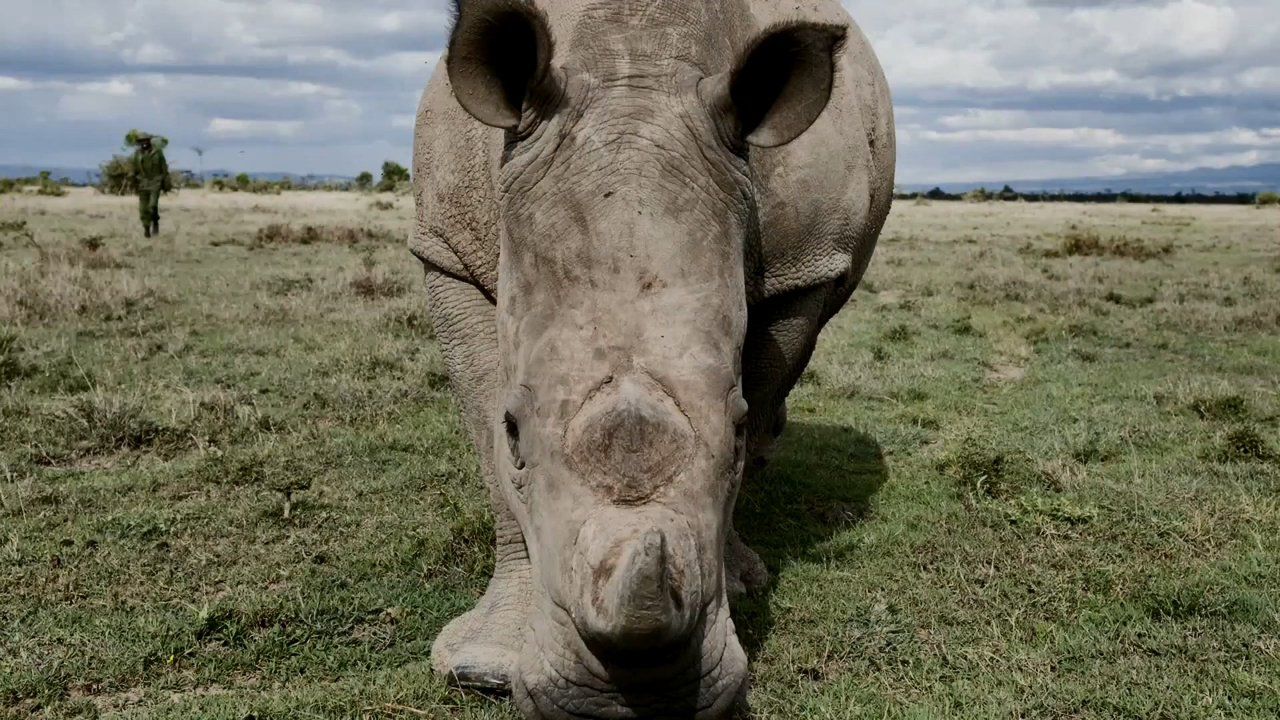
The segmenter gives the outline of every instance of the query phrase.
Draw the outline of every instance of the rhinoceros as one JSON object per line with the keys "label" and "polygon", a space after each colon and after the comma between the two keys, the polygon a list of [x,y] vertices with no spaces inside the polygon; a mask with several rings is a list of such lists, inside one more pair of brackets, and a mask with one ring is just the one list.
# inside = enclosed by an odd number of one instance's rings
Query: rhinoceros
{"label": "rhinoceros", "polygon": [[721,718],[743,706],[749,665],[730,614],[729,598],[766,582],[766,568],[732,528],[734,504],[745,472],[765,458],[785,423],[785,403],[828,320],[848,301],[867,266],[891,205],[896,156],[893,114],[885,75],[864,34],[835,0],[461,0],[455,0],[447,47],[420,99],[414,134],[415,227],[408,243],[424,268],[429,312],[465,426],[475,446],[495,519],[495,569],[482,598],[434,639],[430,666],[455,685],[506,691],[526,718]]}

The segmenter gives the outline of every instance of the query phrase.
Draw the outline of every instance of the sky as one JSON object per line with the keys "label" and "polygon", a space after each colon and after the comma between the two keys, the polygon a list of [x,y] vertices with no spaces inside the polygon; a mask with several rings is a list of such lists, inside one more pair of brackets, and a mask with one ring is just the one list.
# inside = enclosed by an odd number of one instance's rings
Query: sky
{"label": "sky", "polygon": [[[377,170],[386,159],[410,165],[413,113],[445,42],[449,16],[443,0],[0,0],[0,164],[91,168],[119,149],[124,132],[133,127],[168,136],[170,166],[199,168],[193,147],[205,148],[204,168],[346,174]],[[904,183],[1053,178],[1280,162],[1280,17],[1275,0],[852,0],[844,3],[881,60],[893,95],[899,152],[897,178]]]}

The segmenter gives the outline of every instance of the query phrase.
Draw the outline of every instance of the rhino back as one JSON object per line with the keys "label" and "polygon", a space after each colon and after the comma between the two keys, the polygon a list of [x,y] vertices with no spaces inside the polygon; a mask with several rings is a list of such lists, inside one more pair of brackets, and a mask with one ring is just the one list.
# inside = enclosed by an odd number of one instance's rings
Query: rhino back
{"label": "rhino back", "polygon": [[[751,15],[716,37],[738,48],[746,43],[752,29],[787,20],[804,19],[845,24],[851,29],[830,102],[815,124],[797,139],[779,148],[752,150],[751,162],[760,212],[760,248],[747,279],[750,304],[797,289],[847,279],[849,293],[865,268],[892,199],[895,157],[894,128],[888,88],[881,68],[864,35],[838,2],[831,0],[750,0],[738,6]],[[503,131],[486,127],[468,115],[453,97],[442,58],[424,90],[417,111],[413,157],[417,217],[410,245],[416,256],[446,272],[476,285],[492,298],[496,295],[499,238],[496,181],[503,145]],[[598,0],[540,0],[557,42],[557,56],[572,50],[580,20]],[[619,7],[637,0],[613,0]]]}

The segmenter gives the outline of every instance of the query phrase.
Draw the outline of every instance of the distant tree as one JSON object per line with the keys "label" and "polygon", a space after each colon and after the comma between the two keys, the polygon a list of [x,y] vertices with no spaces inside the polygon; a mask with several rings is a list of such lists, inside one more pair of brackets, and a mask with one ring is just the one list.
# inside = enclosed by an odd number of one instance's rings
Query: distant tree
{"label": "distant tree", "polygon": [[239,190],[248,190],[251,184],[251,180],[247,173],[241,172],[234,177],[235,184]]}
{"label": "distant tree", "polygon": [[973,190],[971,190],[963,194],[963,200],[971,202],[987,202],[991,200],[994,195],[984,187]]}
{"label": "distant tree", "polygon": [[357,175],[354,182],[357,189],[362,190],[367,190],[373,183],[373,177],[371,172],[363,171]]}
{"label": "distant tree", "polygon": [[199,174],[200,181],[202,184],[204,180],[203,167],[203,156],[205,153],[205,149],[198,146],[194,146],[190,149],[199,157]]}
{"label": "distant tree", "polygon": [[41,195],[59,196],[63,196],[67,194],[66,189],[60,184],[51,179],[51,171],[45,170],[39,172],[37,187],[37,193]]}
{"label": "distant tree", "polygon": [[399,183],[410,181],[410,174],[408,169],[401,165],[393,161],[388,160],[383,163],[382,168],[382,176],[377,188],[381,192],[387,192],[394,191]]}

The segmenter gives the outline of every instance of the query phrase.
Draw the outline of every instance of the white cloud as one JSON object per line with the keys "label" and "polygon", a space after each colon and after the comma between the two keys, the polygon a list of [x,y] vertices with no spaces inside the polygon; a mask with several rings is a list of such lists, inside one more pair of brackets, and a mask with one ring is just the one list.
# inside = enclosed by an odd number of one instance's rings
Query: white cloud
{"label": "white cloud", "polygon": [[1112,148],[1123,145],[1126,141],[1122,134],[1110,129],[1100,128],[1047,128],[1026,127],[1003,129],[971,129],[948,132],[941,132],[926,130],[915,134],[921,140],[952,143],[981,141],[1037,145],[1057,145],[1068,144],[1079,147]]}
{"label": "white cloud", "polygon": [[136,95],[133,83],[116,78],[103,82],[93,82],[79,83],[73,86],[78,92],[122,97]]}
{"label": "white cloud", "polygon": [[11,91],[31,89],[34,85],[30,81],[8,76],[0,76],[0,91],[10,90]]}
{"label": "white cloud", "polygon": [[207,131],[215,137],[252,138],[275,137],[289,138],[296,135],[302,130],[304,123],[296,120],[280,121],[251,120],[215,117],[209,121]]}
{"label": "white cloud", "polygon": [[1073,11],[1072,15],[1105,41],[1109,51],[1118,54],[1155,53],[1168,56],[1198,59],[1219,55],[1228,49],[1238,33],[1238,18],[1233,8],[1227,5],[1187,0],[1161,5],[1146,5],[1110,7],[1090,7]]}

